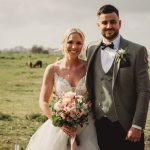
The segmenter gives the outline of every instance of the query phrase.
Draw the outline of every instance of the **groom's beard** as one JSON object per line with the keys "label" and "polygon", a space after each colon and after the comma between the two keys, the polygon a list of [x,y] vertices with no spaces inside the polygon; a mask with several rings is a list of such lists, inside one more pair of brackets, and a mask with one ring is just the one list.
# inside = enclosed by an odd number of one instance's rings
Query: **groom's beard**
{"label": "groom's beard", "polygon": [[[103,31],[102,34],[104,38],[110,41],[114,40],[118,35],[119,34],[119,30],[111,29],[107,29]],[[113,31],[115,32],[110,35],[106,32],[108,31]]]}

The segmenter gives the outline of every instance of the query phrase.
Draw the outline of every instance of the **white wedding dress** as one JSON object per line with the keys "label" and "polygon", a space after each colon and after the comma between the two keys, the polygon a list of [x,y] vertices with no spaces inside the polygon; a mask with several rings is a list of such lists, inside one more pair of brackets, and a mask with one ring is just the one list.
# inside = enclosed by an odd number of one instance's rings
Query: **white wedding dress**
{"label": "white wedding dress", "polygon": [[[34,134],[31,138],[27,147],[26,150],[70,150],[70,146],[68,146],[68,136],[58,127],[53,126],[52,122],[49,118]],[[92,117],[92,114],[90,114],[88,118],[88,120],[89,124],[82,127],[78,127],[77,135],[79,139],[80,143],[79,147],[78,145],[78,150],[99,150],[99,148],[97,142],[96,132],[95,130],[94,121]],[[62,96],[63,93],[71,91],[75,92],[84,96],[87,96],[87,92],[85,84],[85,76],[82,78],[81,78],[76,87],[71,87],[71,86],[68,81],[55,73],[54,79],[54,83],[55,91],[57,95]]]}

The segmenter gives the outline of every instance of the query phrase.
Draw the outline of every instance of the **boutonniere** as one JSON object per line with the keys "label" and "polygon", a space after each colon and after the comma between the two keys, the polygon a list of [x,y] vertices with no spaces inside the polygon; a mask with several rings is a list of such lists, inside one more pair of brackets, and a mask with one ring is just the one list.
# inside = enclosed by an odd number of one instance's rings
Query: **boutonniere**
{"label": "boutonniere", "polygon": [[128,54],[126,50],[122,49],[117,49],[116,54],[116,62],[118,62],[122,60],[125,61],[128,59]]}

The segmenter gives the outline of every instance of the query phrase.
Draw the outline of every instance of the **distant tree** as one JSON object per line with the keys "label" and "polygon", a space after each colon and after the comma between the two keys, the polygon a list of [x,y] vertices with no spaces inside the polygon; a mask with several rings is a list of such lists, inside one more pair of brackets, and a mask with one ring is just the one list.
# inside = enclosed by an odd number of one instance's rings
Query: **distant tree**
{"label": "distant tree", "polygon": [[42,46],[35,45],[31,48],[31,52],[34,53],[42,53],[44,51]]}
{"label": "distant tree", "polygon": [[47,50],[43,50],[43,52],[41,53],[45,54],[49,54],[49,51]]}

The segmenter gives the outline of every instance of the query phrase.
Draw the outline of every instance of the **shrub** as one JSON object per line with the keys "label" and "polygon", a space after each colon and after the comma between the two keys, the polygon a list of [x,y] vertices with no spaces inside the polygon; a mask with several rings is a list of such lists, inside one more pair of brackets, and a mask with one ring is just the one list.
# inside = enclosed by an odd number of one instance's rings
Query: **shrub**
{"label": "shrub", "polygon": [[11,115],[5,114],[4,114],[0,112],[0,120],[7,121],[12,121],[13,120]]}
{"label": "shrub", "polygon": [[34,120],[38,122],[45,122],[47,119],[47,117],[42,115],[38,113],[36,114],[34,114],[26,115],[26,119],[32,121]]}

